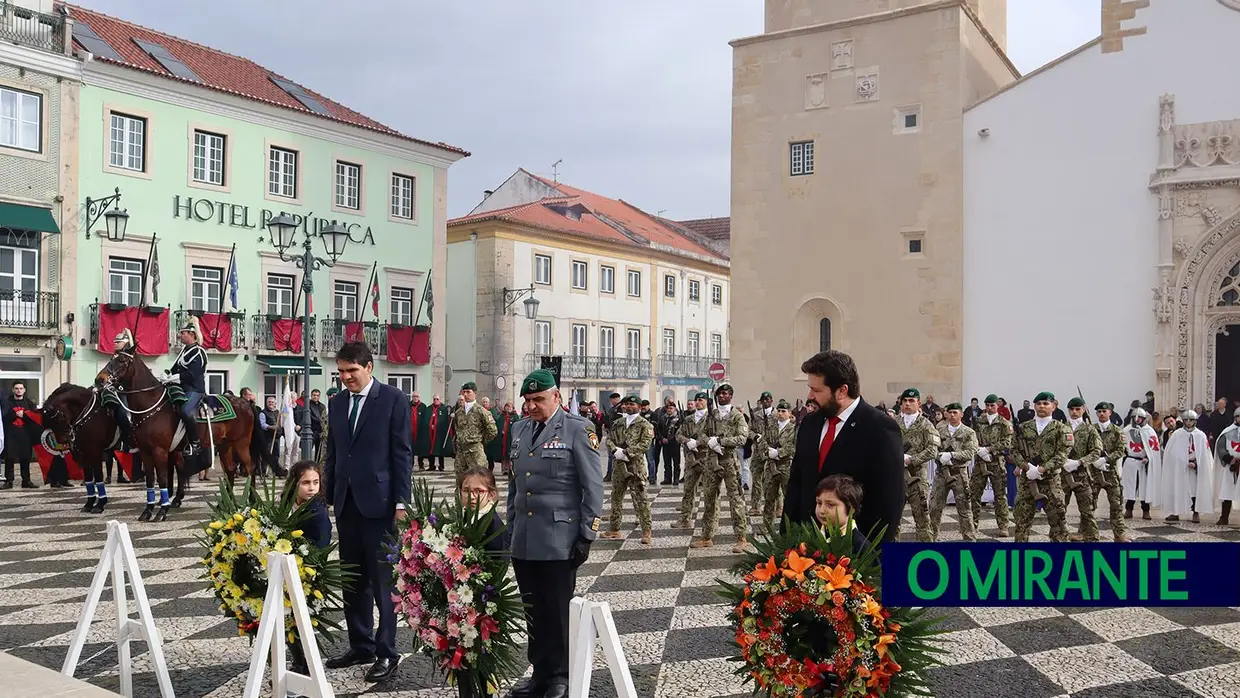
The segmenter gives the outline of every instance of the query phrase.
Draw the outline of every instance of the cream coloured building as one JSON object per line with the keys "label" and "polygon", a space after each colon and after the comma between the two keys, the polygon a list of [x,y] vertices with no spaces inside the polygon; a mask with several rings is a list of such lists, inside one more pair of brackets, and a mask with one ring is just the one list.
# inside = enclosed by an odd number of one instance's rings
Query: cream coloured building
{"label": "cream coloured building", "polygon": [[[450,393],[470,379],[478,384],[480,393],[501,401],[515,398],[514,382],[542,364],[542,356],[562,356],[561,388],[576,393],[581,401],[605,399],[610,392],[637,393],[656,403],[665,396],[682,401],[708,380],[708,368],[716,361],[727,364],[729,293],[729,260],[691,229],[648,214],[629,204],[537,176],[522,169],[515,173],[466,216],[447,222],[447,361],[452,370]],[[535,318],[527,318],[527,303],[537,300]]]}
{"label": "cream coloured building", "polygon": [[800,362],[823,347],[848,351],[859,363],[863,392],[870,401],[888,400],[909,384],[938,395],[959,395],[963,376],[964,288],[963,269],[964,108],[1020,77],[1005,55],[1006,0],[767,0],[765,33],[734,41],[731,243],[736,287],[763,291],[739,294],[732,301],[731,369],[739,395],[753,394],[765,388],[791,398],[806,393]]}

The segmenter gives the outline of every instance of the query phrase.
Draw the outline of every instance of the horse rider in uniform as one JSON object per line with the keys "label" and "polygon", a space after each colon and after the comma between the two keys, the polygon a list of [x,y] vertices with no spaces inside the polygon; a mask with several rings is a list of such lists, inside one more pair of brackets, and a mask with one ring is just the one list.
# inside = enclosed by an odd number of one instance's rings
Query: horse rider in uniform
{"label": "horse rider in uniform", "polygon": [[[121,433],[121,439],[120,450],[127,450],[134,445],[132,424],[127,409],[113,389],[104,387],[101,397],[102,402],[111,408],[112,415]],[[136,342],[130,329],[124,327],[114,338],[113,344],[114,354],[125,353],[132,356],[136,353]]]}
{"label": "horse rider in uniform", "polygon": [[160,382],[178,384],[184,392],[186,400],[180,407],[180,417],[186,432],[186,445],[183,451],[186,456],[196,455],[201,448],[199,440],[196,415],[198,406],[206,391],[205,378],[207,363],[207,354],[200,344],[200,332],[197,317],[190,316],[188,322],[179,329],[179,338],[183,346],[170,371]]}

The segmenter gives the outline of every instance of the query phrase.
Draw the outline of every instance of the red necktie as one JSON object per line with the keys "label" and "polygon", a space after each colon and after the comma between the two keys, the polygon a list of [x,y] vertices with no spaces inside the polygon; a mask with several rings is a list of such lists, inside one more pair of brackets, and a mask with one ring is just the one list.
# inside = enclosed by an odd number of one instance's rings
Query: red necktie
{"label": "red necktie", "polygon": [[821,441],[818,457],[819,463],[818,462],[819,471],[821,471],[834,440],[834,433],[840,421],[840,417],[836,416],[828,418],[828,426],[826,432]]}

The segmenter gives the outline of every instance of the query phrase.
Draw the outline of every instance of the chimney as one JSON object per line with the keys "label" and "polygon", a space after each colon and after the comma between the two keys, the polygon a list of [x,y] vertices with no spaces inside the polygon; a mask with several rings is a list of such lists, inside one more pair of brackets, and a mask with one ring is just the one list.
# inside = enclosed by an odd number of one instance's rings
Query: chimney
{"label": "chimney", "polygon": [[484,200],[490,196],[494,193],[493,190],[484,190]]}

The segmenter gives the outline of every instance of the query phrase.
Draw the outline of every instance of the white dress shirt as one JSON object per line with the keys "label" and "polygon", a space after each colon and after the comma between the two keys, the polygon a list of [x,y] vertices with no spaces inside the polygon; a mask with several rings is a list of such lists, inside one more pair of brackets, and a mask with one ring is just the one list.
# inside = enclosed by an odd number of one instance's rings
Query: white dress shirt
{"label": "white dress shirt", "polygon": [[[835,437],[837,437],[840,431],[849,419],[859,403],[860,398],[854,399],[852,403],[838,414],[839,421],[836,425],[836,430],[833,436],[833,443]],[[819,443],[820,447],[827,434],[827,430],[831,425],[830,418],[824,422],[820,437]]]}
{"label": "white dress shirt", "polygon": [[349,392],[349,399],[346,408],[346,420],[348,414],[353,408],[353,398],[357,395],[362,396],[357,405],[358,423],[360,423],[360,416],[365,403],[372,388],[375,384],[375,380],[372,376],[372,380],[357,393]]}

